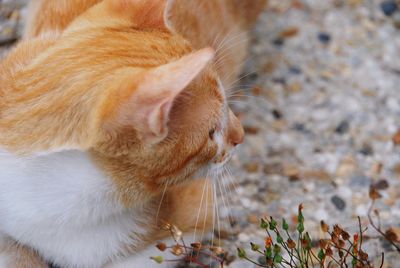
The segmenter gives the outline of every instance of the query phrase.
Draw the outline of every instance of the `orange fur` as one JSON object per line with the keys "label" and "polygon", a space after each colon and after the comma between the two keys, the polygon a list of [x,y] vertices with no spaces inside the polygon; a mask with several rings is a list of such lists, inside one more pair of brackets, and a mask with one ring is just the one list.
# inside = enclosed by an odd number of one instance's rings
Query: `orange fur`
{"label": "orange fur", "polygon": [[[185,37],[197,49],[209,46],[218,49],[216,57],[216,62],[218,62],[218,71],[223,82],[226,87],[232,86],[241,70],[247,55],[247,49],[249,41],[249,31],[252,27],[266,4],[268,0],[253,0],[249,1],[237,0],[174,0],[169,3],[167,13],[169,27]],[[37,0],[31,2],[31,17],[28,21],[28,26],[25,35],[26,38],[37,36],[42,33],[49,31],[62,31],[80,14],[87,9],[101,0]]]}

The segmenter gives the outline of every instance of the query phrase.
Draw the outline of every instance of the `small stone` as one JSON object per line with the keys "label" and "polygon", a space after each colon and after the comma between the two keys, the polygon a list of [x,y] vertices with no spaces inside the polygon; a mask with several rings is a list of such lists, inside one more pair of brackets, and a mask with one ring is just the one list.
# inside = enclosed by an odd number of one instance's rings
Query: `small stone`
{"label": "small stone", "polygon": [[321,208],[317,210],[316,210],[314,214],[314,218],[319,221],[324,220],[322,221],[327,221],[329,219],[329,215],[326,211],[326,210]]}
{"label": "small stone", "polygon": [[262,89],[260,86],[254,86],[252,89],[252,94],[255,96],[260,96],[263,90]]}
{"label": "small stone", "polygon": [[273,44],[278,47],[279,47],[283,46],[285,41],[283,40],[285,39],[280,38],[276,38],[278,39],[273,40]]}
{"label": "small stone", "polygon": [[393,16],[393,23],[396,28],[400,29],[400,12],[396,12]]}
{"label": "small stone", "polygon": [[319,34],[318,32],[318,37],[319,41],[323,44],[329,44],[331,40],[331,38],[330,34],[324,32],[320,32]]}
{"label": "small stone", "polygon": [[245,126],[243,127],[246,134],[250,135],[254,135],[258,134],[258,133],[260,129],[258,127],[252,126]]}
{"label": "small stone", "polygon": [[230,235],[231,234],[227,231],[223,229],[221,230],[215,230],[215,232],[214,232],[217,237],[221,239],[228,239]]}
{"label": "small stone", "polygon": [[339,134],[346,134],[344,133],[348,132],[350,125],[348,121],[346,120],[342,120],[344,121],[340,122],[338,126],[336,127],[335,132]]}
{"label": "small stone", "polygon": [[283,175],[287,176],[288,177],[290,181],[296,181],[300,180],[300,172],[299,168],[295,165],[285,165],[283,169]]}
{"label": "small stone", "polygon": [[400,177],[400,163],[399,163],[395,165],[394,165],[393,169],[393,173],[397,176]]}
{"label": "small stone", "polygon": [[380,175],[382,171],[383,167],[383,163],[379,162],[375,162],[372,166],[371,169],[371,173],[374,175]]}
{"label": "small stone", "polygon": [[379,190],[384,190],[388,188],[389,186],[389,184],[387,180],[381,179],[383,180],[380,180],[372,185],[373,188]]}
{"label": "small stone", "polygon": [[250,214],[248,217],[248,221],[252,224],[258,224],[259,222],[259,218],[258,216],[254,214]]}
{"label": "small stone", "polygon": [[244,167],[247,172],[251,173],[255,173],[257,172],[259,167],[258,163],[247,163],[243,165],[245,166]]}
{"label": "small stone", "polygon": [[263,72],[267,74],[274,72],[277,67],[275,62],[271,61],[267,61],[262,67]]}
{"label": "small stone", "polygon": [[398,10],[398,6],[396,2],[397,1],[392,0],[388,0],[383,2],[382,2],[380,6],[383,13],[387,16],[391,16]]}
{"label": "small stone", "polygon": [[400,145],[400,128],[395,134],[392,139],[392,140],[394,144],[394,145],[398,146],[396,145]]}
{"label": "small stone", "polygon": [[371,183],[371,178],[363,175],[354,175],[356,176],[352,176],[350,180],[350,186],[354,187],[355,188],[364,187],[368,187]]}
{"label": "small stone", "polygon": [[240,233],[238,236],[238,240],[241,242],[246,243],[250,241],[250,237],[246,234],[244,233]]}
{"label": "small stone", "polygon": [[352,175],[357,169],[357,161],[352,156],[348,156],[344,158],[343,158],[340,163],[336,171],[336,175],[339,177],[346,177]]}
{"label": "small stone", "polygon": [[297,93],[302,91],[302,86],[299,82],[295,82],[290,84],[286,88],[289,93]]}
{"label": "small stone", "polygon": [[304,177],[306,179],[310,179],[325,180],[330,181],[332,177],[331,176],[329,173],[323,170],[308,170],[310,171],[306,171],[302,172],[302,177]]}
{"label": "small stone", "polygon": [[283,167],[281,163],[272,163],[270,164],[265,164],[263,170],[264,174],[269,175],[279,175],[283,173]]}
{"label": "small stone", "polygon": [[358,6],[362,4],[364,0],[348,0],[349,4],[353,7],[354,7]]}
{"label": "small stone", "polygon": [[300,67],[296,66],[290,66],[289,69],[289,73],[295,75],[300,75],[302,73],[302,69]]}
{"label": "small stone", "polygon": [[279,38],[283,38],[282,39],[295,37],[299,32],[299,28],[294,26],[295,27],[290,27],[285,29],[279,34]]}
{"label": "small stone", "polygon": [[343,211],[346,207],[346,203],[343,199],[336,195],[334,195],[333,197],[332,195],[331,201],[338,210]]}
{"label": "small stone", "polygon": [[366,156],[371,155],[374,153],[373,149],[371,145],[367,143],[364,143],[362,147],[359,152],[362,154]]}
{"label": "small stone", "polygon": [[272,112],[272,114],[276,120],[278,120],[282,119],[283,116],[281,111],[277,110],[278,109],[273,109]]}

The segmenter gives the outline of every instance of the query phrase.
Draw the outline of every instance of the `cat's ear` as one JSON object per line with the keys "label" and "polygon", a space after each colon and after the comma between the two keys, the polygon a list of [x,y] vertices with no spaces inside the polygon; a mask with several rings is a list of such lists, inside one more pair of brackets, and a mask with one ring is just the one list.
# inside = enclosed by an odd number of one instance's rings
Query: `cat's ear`
{"label": "cat's ear", "polygon": [[[139,81],[134,82],[133,88],[127,89],[132,91],[124,103],[119,104],[118,110],[112,124],[114,127],[129,126],[133,127],[138,133],[140,138],[148,143],[154,144],[164,139],[168,133],[168,123],[171,109],[176,98],[196,77],[205,68],[207,64],[214,56],[214,51],[210,48],[206,48],[185,56],[177,60],[164,65],[147,70],[139,74]],[[129,80],[124,83],[129,86]],[[128,94],[122,93],[126,96]]]}
{"label": "cat's ear", "polygon": [[124,26],[144,29],[148,28],[153,29],[169,30],[165,20],[166,8],[171,0],[103,0],[98,4],[91,8],[69,26],[67,31],[72,31],[86,27],[93,27],[93,25],[108,27],[119,27]]}

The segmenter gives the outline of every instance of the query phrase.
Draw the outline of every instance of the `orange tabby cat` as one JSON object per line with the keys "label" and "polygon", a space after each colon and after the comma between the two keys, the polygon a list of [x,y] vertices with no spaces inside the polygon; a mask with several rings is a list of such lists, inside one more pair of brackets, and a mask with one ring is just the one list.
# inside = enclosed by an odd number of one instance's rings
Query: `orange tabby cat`
{"label": "orange tabby cat", "polygon": [[[191,180],[200,169],[218,172],[229,159],[233,148],[243,140],[243,130],[238,120],[228,108],[224,90],[212,60],[215,54],[212,48],[197,49],[218,38],[205,30],[198,41],[183,27],[177,32],[179,21],[173,22],[177,16],[185,16],[179,8],[193,1],[137,0],[114,0],[94,1],[33,1],[33,10],[44,10],[45,16],[31,16],[26,38],[1,65],[0,76],[0,193],[0,267],[27,267],[31,260],[45,266],[29,248],[33,249],[44,259],[61,267],[100,267],[107,264],[112,266],[117,260],[136,253],[154,241],[165,236],[156,225],[157,218],[176,223],[185,231],[195,228],[197,212],[204,188],[211,187],[203,180]],[[132,267],[151,267],[137,256],[127,260]],[[225,10],[218,10],[238,19],[239,15],[227,5]],[[201,225],[207,226],[211,222],[203,207]],[[162,207],[158,209],[163,189],[167,189]],[[248,21],[243,20],[239,22],[244,28]]]}

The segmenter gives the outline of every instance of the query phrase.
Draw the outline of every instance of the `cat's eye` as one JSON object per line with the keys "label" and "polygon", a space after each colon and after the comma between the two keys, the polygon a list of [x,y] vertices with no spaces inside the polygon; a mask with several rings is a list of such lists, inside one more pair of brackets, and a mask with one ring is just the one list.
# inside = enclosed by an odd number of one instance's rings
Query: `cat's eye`
{"label": "cat's eye", "polygon": [[215,135],[216,129],[214,128],[210,130],[209,133],[209,138],[212,139],[214,138],[214,133]]}

